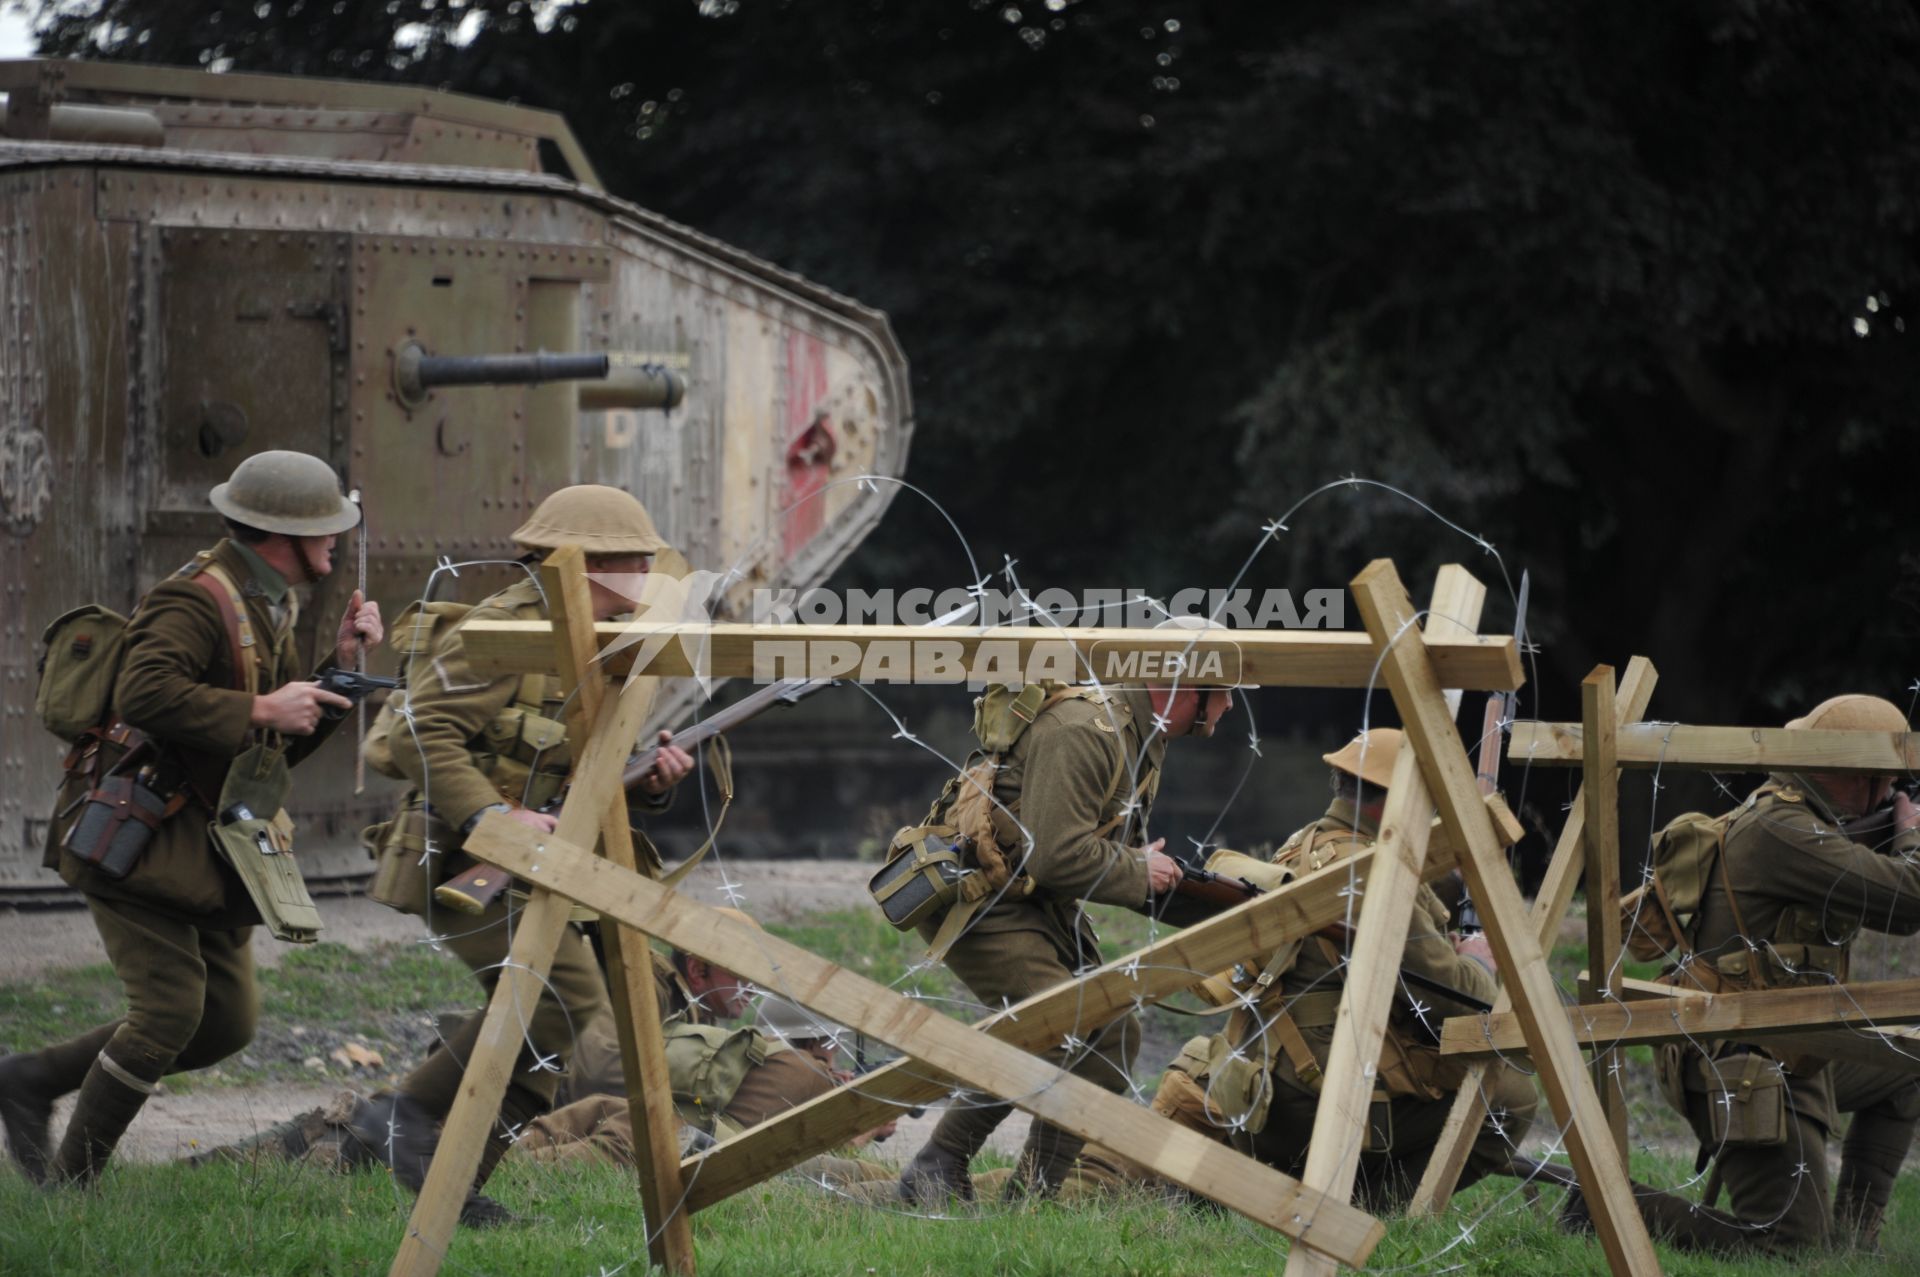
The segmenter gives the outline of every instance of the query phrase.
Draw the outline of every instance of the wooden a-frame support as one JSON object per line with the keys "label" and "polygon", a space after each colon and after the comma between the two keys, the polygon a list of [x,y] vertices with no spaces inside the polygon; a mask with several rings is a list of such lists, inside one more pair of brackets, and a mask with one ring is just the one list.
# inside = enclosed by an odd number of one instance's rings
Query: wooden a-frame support
{"label": "wooden a-frame support", "polygon": [[[1446,1209],[1486,1113],[1483,1084],[1490,1065],[1481,1061],[1471,1065],[1456,1095],[1445,1126],[1406,1211],[1411,1216],[1438,1214]],[[1544,950],[1550,948],[1571,903],[1576,882],[1582,878],[1586,847],[1585,832],[1587,809],[1584,790],[1576,794],[1528,920],[1538,945]],[[1637,656],[1629,662],[1614,699],[1616,724],[1637,721],[1646,713],[1658,675],[1650,661]],[[1496,999],[1496,1011],[1509,1010],[1511,1001],[1504,988]]]}
{"label": "wooden a-frame support", "polygon": [[[439,1145],[390,1270],[392,1277],[424,1277],[439,1269],[522,1046],[522,1026],[531,1015],[571,916],[572,901],[537,888],[516,918],[514,938],[455,1104],[445,1120]],[[609,695],[605,674],[594,666],[594,618],[583,556],[576,546],[553,552],[541,569],[552,622],[552,660],[570,700],[569,739],[578,743],[576,768],[552,838],[577,846],[600,846],[611,862],[631,871],[635,863],[620,772],[654,702],[657,679],[635,678],[615,698]],[[691,1225],[682,1209],[678,1142],[646,936],[612,926],[606,932],[611,990],[634,1130],[650,1261],[676,1274],[693,1272]]]}
{"label": "wooden a-frame support", "polygon": [[[511,1016],[514,997],[533,996],[566,920],[562,897],[580,900],[639,935],[657,935],[903,1051],[928,1070],[1004,1098],[1296,1239],[1289,1264],[1363,1263],[1382,1227],[1349,1204],[1359,1138],[1351,1106],[1327,1105],[1313,1145],[1336,1150],[1333,1171],[1300,1183],[1036,1059],[989,1031],[967,1027],[589,853],[615,774],[651,699],[651,679],[630,682],[611,713],[594,723],[559,830],[545,837],[496,815],[481,822],[467,848],[536,883],[511,962],[468,1071],[469,1085],[453,1115],[395,1272],[433,1271],[519,1043],[496,1029]],[[1461,626],[1442,624],[1429,644],[1389,563],[1378,561],[1355,580],[1373,657],[1385,671],[1408,731],[1388,801],[1392,824],[1371,861],[1378,898],[1411,900],[1436,836],[1428,816],[1437,801],[1445,840],[1457,849],[1502,964],[1519,985],[1519,1013],[1589,1196],[1594,1222],[1614,1272],[1656,1272],[1652,1251],[1616,1159],[1592,1156],[1605,1138],[1603,1118],[1563,1017],[1546,1014],[1554,1000],[1503,856],[1496,820],[1478,794],[1436,672],[1439,654],[1462,687],[1505,689],[1518,684],[1517,652],[1511,639],[1459,638]],[[1278,643],[1255,641],[1252,682],[1362,686],[1351,642]],[[1369,1040],[1377,1051],[1390,1001],[1391,983],[1358,966],[1350,975],[1333,1046],[1370,1074]],[[568,647],[557,627],[472,626],[476,669],[551,668],[565,656],[530,654],[528,646]],[[1276,919],[1291,902],[1300,926],[1314,918],[1291,896],[1251,903],[1216,920],[1220,940],[1266,905]],[[642,1042],[622,1052],[630,1074],[641,1073],[639,1103],[664,1092],[664,1069],[652,1071]],[[1397,954],[1407,917],[1390,927],[1392,906],[1361,912],[1361,927]],[[678,1185],[681,1168],[643,1157],[642,1183]],[[786,640],[849,639],[843,627],[781,627]],[[729,633],[719,648],[728,667],[749,659],[747,635]],[[655,652],[647,669],[680,674],[673,656]],[[604,645],[619,639],[604,626],[574,630]],[[818,1101],[794,1113],[796,1123],[828,1106]],[[690,1272],[691,1248],[669,1267]],[[576,661],[586,659],[588,643],[577,640]],[[686,1199],[667,1215],[686,1219]],[[786,1143],[811,1143],[817,1130]],[[1031,633],[1009,641],[1032,647]]]}
{"label": "wooden a-frame support", "polygon": [[[1405,742],[1391,781],[1379,845],[1419,866],[1428,802],[1438,805],[1443,824],[1462,850],[1461,865],[1534,1060],[1553,1115],[1565,1130],[1565,1141],[1611,1271],[1617,1275],[1659,1273],[1659,1265],[1589,1076],[1559,1006],[1536,933],[1481,800],[1475,777],[1403,585],[1390,562],[1377,559],[1354,580],[1352,589],[1404,725]],[[1410,901],[1373,929],[1369,948],[1367,921],[1375,899],[1361,915],[1362,933],[1353,949],[1304,1182],[1330,1195],[1349,1195],[1357,1165],[1372,1069],[1389,1006],[1391,983],[1404,943]],[[1296,1250],[1289,1256],[1288,1275],[1327,1271],[1318,1257]],[[1356,1066],[1343,1094],[1334,1091],[1342,1059]],[[1393,824],[1411,817],[1419,823],[1412,836],[1395,836]],[[1343,1052],[1341,1037],[1366,1033]],[[1365,1023],[1353,1010],[1366,1007]],[[1373,1055],[1354,1049],[1370,1044]]]}

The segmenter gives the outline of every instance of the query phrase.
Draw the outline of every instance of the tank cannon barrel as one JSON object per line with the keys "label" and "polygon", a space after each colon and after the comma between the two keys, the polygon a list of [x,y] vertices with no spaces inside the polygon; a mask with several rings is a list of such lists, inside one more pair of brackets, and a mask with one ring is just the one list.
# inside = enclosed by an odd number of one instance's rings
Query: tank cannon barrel
{"label": "tank cannon barrel", "polygon": [[562,380],[595,380],[607,378],[611,365],[608,354],[553,354],[545,352],[481,355],[445,356],[427,354],[419,345],[410,342],[395,354],[394,385],[401,401],[410,407],[421,403],[432,388],[448,386],[538,384]]}
{"label": "tank cannon barrel", "polygon": [[396,352],[394,371],[396,385],[403,399],[414,403],[435,387],[465,385],[536,384],[560,380],[604,379],[610,371],[610,357],[605,354],[553,354],[544,352],[485,355],[432,355],[411,341]]}
{"label": "tank cannon barrel", "polygon": [[610,370],[610,360],[607,354],[553,354],[537,352],[494,355],[456,356],[421,356],[417,366],[418,383],[424,388],[460,385],[534,384],[560,380],[593,380],[606,378]]}

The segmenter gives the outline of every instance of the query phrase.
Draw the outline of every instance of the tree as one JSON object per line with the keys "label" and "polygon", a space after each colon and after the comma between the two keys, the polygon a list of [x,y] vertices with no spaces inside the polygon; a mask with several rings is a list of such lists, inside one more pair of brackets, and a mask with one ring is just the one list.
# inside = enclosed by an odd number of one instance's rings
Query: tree
{"label": "tree", "polygon": [[[920,428],[911,470],[987,548],[1020,553],[1029,581],[1224,585],[1270,518],[1313,485],[1353,472],[1401,485],[1532,569],[1545,712],[1576,713],[1576,682],[1592,663],[1646,650],[1662,668],[1661,714],[1719,721],[1775,721],[1842,687],[1887,692],[1910,680],[1920,615],[1920,555],[1906,510],[1918,376],[1905,328],[1915,281],[1920,144],[1905,121],[1920,75],[1920,26],[1911,3],[1869,0],[1835,9],[1774,0],[1526,0],[1269,5],[1011,0],[754,0],[621,4],[65,1],[41,7],[47,47],[62,53],[419,81],[565,112],[614,190],[889,310],[913,359]],[[1381,496],[1332,493],[1256,562],[1250,585],[1338,584],[1374,554],[1394,553],[1408,578],[1475,548]],[[951,547],[899,511],[901,533],[874,538],[848,571],[872,579],[958,575]]]}

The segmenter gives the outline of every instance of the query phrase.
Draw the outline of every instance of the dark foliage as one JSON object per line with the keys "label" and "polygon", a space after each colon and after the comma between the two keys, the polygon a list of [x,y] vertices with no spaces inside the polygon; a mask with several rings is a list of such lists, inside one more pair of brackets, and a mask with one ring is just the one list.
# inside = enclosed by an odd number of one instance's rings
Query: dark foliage
{"label": "dark foliage", "polygon": [[[43,6],[43,39],[57,53],[429,83],[563,110],[613,190],[888,310],[914,360],[919,429],[911,476],[941,497],[991,562],[1012,551],[1032,584],[1224,585],[1272,517],[1317,484],[1353,472],[1399,484],[1499,546],[1513,571],[1530,567],[1546,710],[1577,714],[1576,682],[1591,664],[1645,651],[1663,669],[1658,713],[1710,721],[1775,720],[1837,689],[1898,693],[1920,670],[1920,550],[1910,513],[1920,376],[1905,318],[1920,275],[1920,131],[1920,17],[1900,0],[1822,6],[1779,0],[1478,0],[1225,5],[1179,0],[682,0],[561,6],[433,0],[110,0]],[[1254,564],[1250,585],[1328,585],[1391,553],[1419,593],[1433,563],[1480,552],[1387,498],[1343,490],[1323,499]],[[949,539],[903,503],[847,571],[863,580],[957,579],[962,567]]]}

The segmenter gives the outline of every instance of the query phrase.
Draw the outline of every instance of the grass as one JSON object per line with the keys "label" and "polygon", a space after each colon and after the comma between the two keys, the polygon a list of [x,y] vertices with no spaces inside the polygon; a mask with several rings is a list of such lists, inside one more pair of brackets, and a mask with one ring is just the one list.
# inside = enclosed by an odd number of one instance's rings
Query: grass
{"label": "grass", "polygon": [[[182,1168],[117,1164],[94,1192],[44,1194],[0,1168],[0,1274],[377,1274],[387,1270],[411,1201],[379,1173],[339,1177],[291,1166]],[[1237,1218],[1189,1211],[1138,1195],[1079,1207],[990,1208],[967,1218],[935,1221],[839,1201],[795,1180],[763,1185],[700,1215],[694,1231],[704,1274],[1016,1274],[1027,1277],[1091,1273],[1154,1275],[1273,1273],[1283,1265],[1285,1240]],[[294,1057],[348,1036],[385,1044],[401,1022],[427,1023],[433,1011],[478,1005],[472,979],[457,962],[415,945],[384,945],[360,952],[327,943],[288,954],[281,967],[262,971],[264,1051],[285,1053],[227,1070],[227,1083],[311,1075]],[[444,1270],[451,1274],[586,1274],[645,1271],[644,1238],[630,1171],[510,1164],[493,1184],[499,1198],[536,1221],[524,1227],[456,1237]],[[1442,1221],[1392,1221],[1370,1270],[1540,1276],[1605,1272],[1597,1242],[1561,1236],[1552,1219],[1560,1194],[1549,1187],[1530,1205],[1503,1180],[1464,1192]],[[894,931],[873,911],[856,908],[768,929],[882,983],[937,999],[959,992],[945,969],[916,969],[923,945]],[[38,1044],[118,1013],[121,994],[109,968],[97,965],[0,988],[0,1049]],[[1901,1179],[1883,1254],[1724,1261],[1661,1251],[1673,1277],[1828,1277],[1920,1271],[1920,1231],[1901,1228],[1920,1217],[1920,1176]],[[1692,1144],[1678,1120],[1652,1093],[1649,1052],[1634,1047],[1629,1071],[1639,1178],[1662,1185],[1686,1179]],[[1147,941],[1151,923],[1128,912],[1098,909],[1103,955],[1112,958]],[[1555,978],[1566,988],[1585,957],[1579,945],[1562,945],[1549,955]],[[1149,1048],[1139,1060],[1145,1086],[1166,1059]],[[389,1069],[402,1065],[407,1047],[389,1051]]]}
{"label": "grass", "polygon": [[[1037,1277],[1269,1274],[1281,1268],[1286,1240],[1240,1219],[1177,1208],[1139,1194],[1076,1207],[985,1208],[974,1216],[934,1221],[887,1209],[852,1205],[794,1181],[775,1181],[700,1214],[694,1230],[702,1274],[858,1275],[1003,1274]],[[354,1275],[384,1273],[404,1229],[410,1199],[378,1172],[342,1177],[290,1166],[178,1168],[116,1166],[93,1192],[42,1193],[11,1174],[0,1178],[0,1272],[23,1277],[58,1274],[189,1274]],[[593,1274],[645,1271],[644,1235],[630,1174],[609,1168],[516,1166],[510,1161],[494,1184],[500,1199],[537,1219],[527,1226],[456,1236],[443,1269],[450,1274]],[[1420,1224],[1395,1220],[1369,1266],[1374,1270],[1551,1276],[1605,1272],[1597,1242],[1560,1235],[1551,1219],[1560,1194],[1550,1189],[1529,1205],[1497,1181],[1468,1190],[1448,1218]],[[1783,1260],[1722,1261],[1662,1250],[1663,1265],[1673,1277],[1833,1277],[1915,1271],[1920,1265],[1920,1240],[1895,1222],[1880,1257],[1835,1253]],[[1920,1217],[1920,1181],[1903,1179],[1894,1209],[1901,1218]],[[1679,1170],[1671,1164],[1636,1169],[1663,1179]],[[1471,1242],[1458,1241],[1471,1222]]]}

